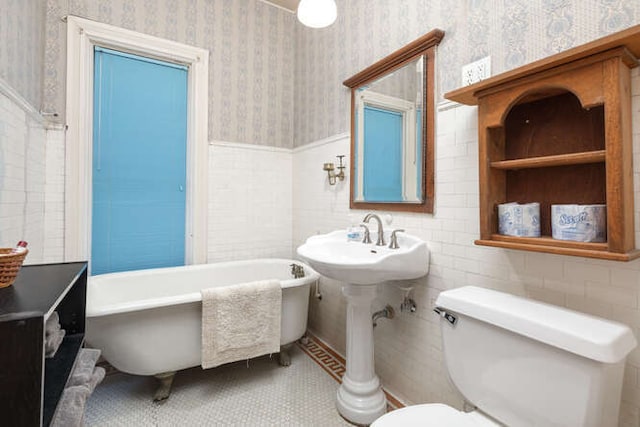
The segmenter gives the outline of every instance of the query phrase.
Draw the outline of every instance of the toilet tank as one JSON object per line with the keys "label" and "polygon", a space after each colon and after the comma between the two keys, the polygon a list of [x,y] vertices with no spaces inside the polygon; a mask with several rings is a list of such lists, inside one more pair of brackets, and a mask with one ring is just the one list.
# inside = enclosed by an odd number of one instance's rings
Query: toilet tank
{"label": "toilet tank", "polygon": [[451,380],[466,399],[486,414],[511,427],[528,426],[617,426],[625,358],[636,345],[636,341],[630,329],[625,325],[558,307],[487,289],[469,286],[441,292],[435,304],[442,311],[441,324],[444,358]]}

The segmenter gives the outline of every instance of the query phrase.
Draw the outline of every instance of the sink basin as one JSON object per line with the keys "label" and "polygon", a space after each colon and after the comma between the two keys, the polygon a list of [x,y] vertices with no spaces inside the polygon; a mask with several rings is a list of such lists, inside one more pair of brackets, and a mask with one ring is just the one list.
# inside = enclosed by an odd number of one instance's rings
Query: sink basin
{"label": "sink basin", "polygon": [[[352,284],[367,285],[374,284],[389,280],[398,280],[419,278],[427,274],[429,269],[429,252],[424,241],[414,236],[404,233],[397,233],[399,249],[391,249],[386,246],[375,246],[377,238],[376,233],[371,233],[372,244],[364,244],[360,242],[347,241],[347,231],[339,230],[326,234],[309,237],[306,242],[297,249],[298,255],[308,262],[314,270],[327,277]],[[385,232],[385,241],[390,241]]]}

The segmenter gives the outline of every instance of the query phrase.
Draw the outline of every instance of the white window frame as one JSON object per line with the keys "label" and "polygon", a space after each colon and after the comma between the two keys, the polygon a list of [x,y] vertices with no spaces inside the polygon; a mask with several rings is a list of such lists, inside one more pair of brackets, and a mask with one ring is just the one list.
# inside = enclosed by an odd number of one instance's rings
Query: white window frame
{"label": "white window frame", "polygon": [[67,45],[66,118],[67,123],[65,165],[65,230],[64,261],[90,260],[91,250],[91,214],[93,114],[94,45],[188,66],[187,147],[185,264],[207,263],[207,219],[208,205],[207,201],[208,165],[208,62],[209,54],[207,50],[73,16],[67,16]]}
{"label": "white window frame", "polygon": [[403,122],[402,149],[402,187],[403,202],[420,202],[416,195],[417,187],[417,170],[416,166],[417,156],[417,142],[410,146],[408,135],[416,135],[416,107],[414,103],[403,99],[383,94],[366,89],[358,94],[356,102],[357,116],[357,176],[356,201],[365,202],[363,181],[364,173],[363,161],[364,153],[364,110],[367,105],[401,113]]}

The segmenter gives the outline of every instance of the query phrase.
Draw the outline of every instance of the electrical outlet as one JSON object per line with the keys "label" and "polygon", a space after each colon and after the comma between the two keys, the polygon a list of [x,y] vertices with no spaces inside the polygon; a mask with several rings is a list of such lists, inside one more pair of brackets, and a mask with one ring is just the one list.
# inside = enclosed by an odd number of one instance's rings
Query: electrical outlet
{"label": "electrical outlet", "polygon": [[488,78],[491,74],[491,58],[492,57],[488,56],[483,58],[472,63],[466,65],[462,67],[462,82],[463,86],[471,85],[472,84]]}

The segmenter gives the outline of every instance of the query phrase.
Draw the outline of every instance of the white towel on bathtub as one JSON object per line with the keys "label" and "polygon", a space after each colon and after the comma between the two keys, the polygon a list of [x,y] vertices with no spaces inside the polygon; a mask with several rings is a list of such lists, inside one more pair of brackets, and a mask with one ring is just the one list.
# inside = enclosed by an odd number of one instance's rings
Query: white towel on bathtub
{"label": "white towel on bathtub", "polygon": [[282,292],[280,282],[276,280],[267,280],[201,290],[202,300],[202,345],[201,364],[204,369],[211,368],[223,364],[278,352],[280,344]]}

